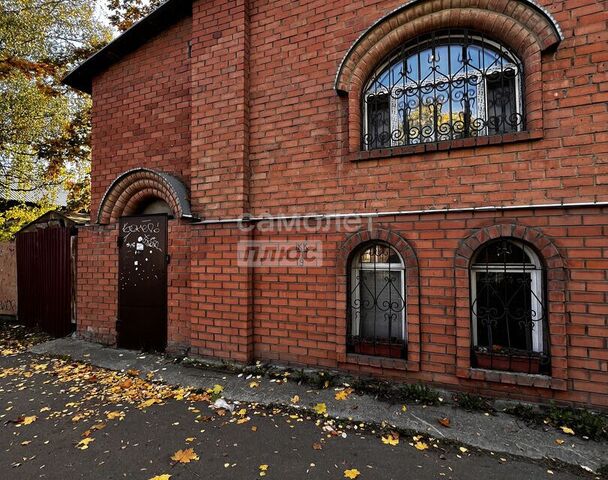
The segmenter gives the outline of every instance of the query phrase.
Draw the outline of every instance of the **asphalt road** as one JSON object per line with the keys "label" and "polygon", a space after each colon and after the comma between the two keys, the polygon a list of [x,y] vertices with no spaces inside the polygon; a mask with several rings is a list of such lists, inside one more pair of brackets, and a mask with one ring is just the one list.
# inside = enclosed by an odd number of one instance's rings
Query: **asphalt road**
{"label": "asphalt road", "polygon": [[[222,417],[209,407],[209,402],[184,399],[166,399],[145,409],[113,397],[111,392],[120,391],[119,385],[96,385],[103,381],[103,374],[88,373],[66,376],[73,368],[70,364],[45,360],[27,353],[0,357],[0,479],[55,479],[59,480],[74,479],[100,480],[123,479],[147,480],[163,474],[171,475],[170,479],[259,479],[262,472],[265,479],[343,479],[346,470],[358,469],[358,479],[421,479],[571,479],[580,477],[552,466],[538,464],[477,452],[461,452],[457,446],[443,445],[423,438],[430,448],[422,451],[416,449],[412,438],[402,436],[397,446],[383,445],[378,433],[367,429],[333,425],[309,416],[239,404],[233,416],[227,411]],[[171,458],[176,451],[192,448],[199,459],[186,464],[174,462]],[[107,419],[110,412],[121,414],[113,419]],[[94,425],[104,425],[101,430],[90,429]],[[91,439],[87,446],[81,440]]]}

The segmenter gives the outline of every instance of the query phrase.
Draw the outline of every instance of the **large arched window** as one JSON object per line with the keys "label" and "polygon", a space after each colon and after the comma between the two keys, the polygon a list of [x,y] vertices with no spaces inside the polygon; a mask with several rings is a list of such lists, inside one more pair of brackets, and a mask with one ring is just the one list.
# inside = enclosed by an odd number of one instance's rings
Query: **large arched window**
{"label": "large arched window", "polygon": [[363,90],[362,102],[363,134],[363,149],[370,149],[412,145],[423,143],[500,134],[520,131],[524,128],[522,64],[516,56],[503,46],[469,30],[440,32],[420,38],[403,46],[379,66]]}
{"label": "large arched window", "polygon": [[404,263],[397,251],[387,244],[380,242],[375,242],[366,245],[356,252],[350,264],[350,316],[347,345],[350,352],[376,356],[406,358],[406,320]]}
{"label": "large arched window", "polygon": [[541,261],[534,251],[525,243],[512,239],[499,239],[482,246],[474,256],[470,269],[471,283],[471,303],[473,343],[473,365],[477,367],[532,373],[544,373],[548,371],[549,361],[547,326],[547,314],[545,305],[544,282],[544,274]]}

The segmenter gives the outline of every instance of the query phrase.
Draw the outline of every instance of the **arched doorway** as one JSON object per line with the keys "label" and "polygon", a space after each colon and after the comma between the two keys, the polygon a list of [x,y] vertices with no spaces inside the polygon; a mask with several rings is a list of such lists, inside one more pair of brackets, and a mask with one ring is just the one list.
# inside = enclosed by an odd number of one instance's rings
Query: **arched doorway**
{"label": "arched doorway", "polygon": [[168,218],[192,218],[185,188],[181,181],[172,175],[147,169],[136,169],[119,176],[109,187],[100,204],[98,215],[98,224],[118,222],[118,316],[116,325],[117,345],[122,348],[163,351],[167,344],[168,314]]}

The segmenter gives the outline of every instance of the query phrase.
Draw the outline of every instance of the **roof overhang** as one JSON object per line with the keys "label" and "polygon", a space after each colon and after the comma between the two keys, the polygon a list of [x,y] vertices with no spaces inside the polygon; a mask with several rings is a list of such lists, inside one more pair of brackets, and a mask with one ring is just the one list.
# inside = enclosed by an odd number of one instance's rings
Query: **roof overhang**
{"label": "roof overhang", "polygon": [[63,79],[63,83],[83,92],[91,94],[93,78],[129,53],[135,50],[147,41],[182,18],[191,15],[192,9],[192,0],[168,0],[135,24],[99,51],[94,54],[73,70]]}

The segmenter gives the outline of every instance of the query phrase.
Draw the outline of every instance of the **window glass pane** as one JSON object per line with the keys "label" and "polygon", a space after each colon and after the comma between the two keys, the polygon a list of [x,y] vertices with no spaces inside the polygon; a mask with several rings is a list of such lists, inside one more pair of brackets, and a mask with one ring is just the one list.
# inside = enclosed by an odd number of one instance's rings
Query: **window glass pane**
{"label": "window glass pane", "polygon": [[389,263],[400,264],[402,263],[400,258],[396,251],[387,245],[376,244],[363,251],[360,256],[360,263],[368,264],[369,263]]}
{"label": "window glass pane", "polygon": [[478,272],[476,286],[477,294],[473,309],[477,319],[477,346],[485,347],[494,352],[507,351],[511,349],[532,351],[532,330],[542,325],[535,325],[537,313],[533,311],[532,305],[531,274],[527,273]]}
{"label": "window glass pane", "polygon": [[401,341],[403,337],[403,317],[404,303],[402,295],[401,271],[367,270],[360,270],[359,290],[360,300],[360,336],[366,339],[380,341]]}
{"label": "window glass pane", "polygon": [[518,97],[518,89],[521,82],[521,63],[502,47],[491,41],[466,31],[443,32],[420,38],[405,46],[376,73],[365,90],[363,99],[366,104],[366,113],[363,143],[365,148],[376,148],[424,143],[484,135],[492,135],[522,130],[524,121]]}
{"label": "window glass pane", "polygon": [[513,130],[513,125],[518,125],[519,119],[516,109],[515,77],[511,74],[501,72],[497,72],[487,77],[487,97],[488,119],[488,134],[497,134],[506,133]]}
{"label": "window glass pane", "polygon": [[505,240],[501,241],[495,242],[485,247],[477,255],[475,261],[476,264],[512,264],[519,265],[532,263],[532,261],[524,249],[512,242]]}
{"label": "window glass pane", "polygon": [[375,94],[367,97],[368,134],[370,144],[375,148],[382,148],[390,146],[391,132],[389,97],[387,94]]}

